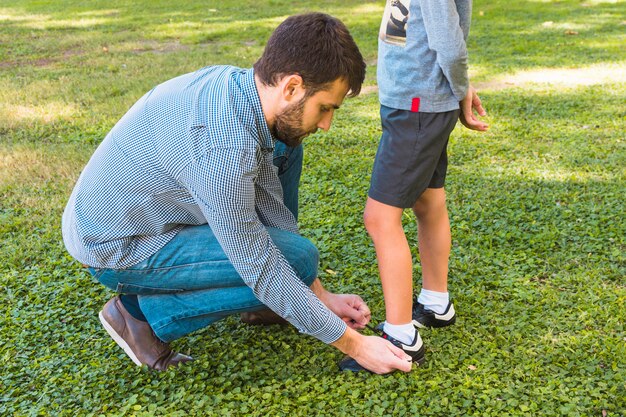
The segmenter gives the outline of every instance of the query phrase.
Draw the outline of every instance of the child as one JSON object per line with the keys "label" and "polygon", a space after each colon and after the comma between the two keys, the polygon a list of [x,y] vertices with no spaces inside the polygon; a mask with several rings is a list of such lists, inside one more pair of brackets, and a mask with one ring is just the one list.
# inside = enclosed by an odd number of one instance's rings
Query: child
{"label": "child", "polygon": [[[471,19],[471,0],[387,0],[380,35],[377,73],[381,108],[382,135],[374,164],[364,215],[365,226],[375,246],[386,307],[386,321],[383,326],[383,336],[402,348],[419,363],[424,360],[422,341],[415,327],[443,327],[453,324],[456,317],[447,289],[448,262],[451,247],[451,238],[444,186],[447,167],[447,145],[450,134],[458,119],[469,129],[485,131],[489,126],[475,117],[474,108],[481,117],[487,115],[474,89],[469,85],[466,42]],[[417,219],[423,286],[418,298],[412,302],[412,257],[401,221],[404,208],[411,208]]]}

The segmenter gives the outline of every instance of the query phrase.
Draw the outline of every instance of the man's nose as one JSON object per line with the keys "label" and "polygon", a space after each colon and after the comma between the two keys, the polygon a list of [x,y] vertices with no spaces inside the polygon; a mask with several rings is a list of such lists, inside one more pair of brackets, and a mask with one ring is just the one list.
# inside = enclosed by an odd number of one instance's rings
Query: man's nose
{"label": "man's nose", "polygon": [[333,114],[333,112],[329,112],[328,114],[324,115],[324,116],[317,125],[317,127],[325,131],[329,130],[331,126]]}

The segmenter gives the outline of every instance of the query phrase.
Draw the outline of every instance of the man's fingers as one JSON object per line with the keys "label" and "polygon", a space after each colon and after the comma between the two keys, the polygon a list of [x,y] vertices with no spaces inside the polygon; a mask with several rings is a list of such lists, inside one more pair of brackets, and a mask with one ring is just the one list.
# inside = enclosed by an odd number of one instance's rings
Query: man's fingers
{"label": "man's fingers", "polygon": [[367,324],[368,323],[363,324],[359,323],[352,319],[348,318],[343,318],[342,320],[351,328],[355,330],[361,330],[365,328],[365,324]]}
{"label": "man's fingers", "polygon": [[410,372],[412,369],[412,358],[401,349],[389,343],[389,347],[395,357],[395,359],[391,366],[397,369],[404,372]]}
{"label": "man's fingers", "polygon": [[369,308],[365,302],[363,301],[361,297],[355,295],[352,301],[351,306],[351,310],[349,313],[352,320],[353,320],[363,327],[369,322],[371,315]]}
{"label": "man's fingers", "polygon": [[392,345],[391,346],[399,351],[391,352],[393,353],[393,357],[390,365],[393,369],[397,369],[404,372],[410,372],[412,369],[412,364],[411,357],[402,350]]}
{"label": "man's fingers", "polygon": [[369,308],[364,302],[358,307],[359,311],[364,315],[362,316],[366,317],[366,318],[371,316],[371,313]]}
{"label": "man's fingers", "polygon": [[406,362],[407,361],[411,362],[411,358],[406,352],[405,354],[404,350],[390,343],[389,343],[387,347],[393,354],[395,356],[399,359]]}
{"label": "man's fingers", "polygon": [[365,336],[364,341],[365,343],[354,358],[364,367],[378,374],[384,374],[398,370],[405,372],[409,372],[412,368],[412,364],[410,356],[405,353],[402,349],[395,346],[388,341],[378,336]]}
{"label": "man's fingers", "polygon": [[400,360],[400,361],[397,366],[397,369],[403,372],[410,372],[412,369],[412,362],[410,361],[406,361]]}
{"label": "man's fingers", "polygon": [[[364,328],[369,321],[369,319],[361,312],[357,310],[351,309],[342,315],[342,319],[349,325],[354,328],[360,328]],[[353,324],[358,326],[354,327]]]}

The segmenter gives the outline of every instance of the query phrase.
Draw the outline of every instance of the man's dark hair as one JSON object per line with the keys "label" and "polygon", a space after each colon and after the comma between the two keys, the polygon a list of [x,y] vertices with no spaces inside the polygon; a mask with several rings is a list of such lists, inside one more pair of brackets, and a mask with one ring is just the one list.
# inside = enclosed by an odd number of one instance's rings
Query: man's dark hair
{"label": "man's dark hair", "polygon": [[269,39],[262,56],[254,65],[255,73],[263,84],[273,86],[285,75],[296,74],[301,76],[308,96],[318,91],[326,89],[331,83],[340,78],[344,78],[348,82],[350,98],[358,95],[365,76],[365,63],[357,46],[345,25],[338,19],[323,13],[308,13],[289,17],[277,27]]}

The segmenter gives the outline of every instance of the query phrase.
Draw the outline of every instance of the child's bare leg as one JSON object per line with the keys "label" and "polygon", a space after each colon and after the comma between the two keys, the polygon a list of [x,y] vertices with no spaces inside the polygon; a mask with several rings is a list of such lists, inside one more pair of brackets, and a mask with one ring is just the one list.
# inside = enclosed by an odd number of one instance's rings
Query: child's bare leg
{"label": "child's bare leg", "polygon": [[[413,208],[418,221],[418,235],[420,258],[422,269],[422,289],[439,293],[448,300],[447,286],[448,276],[448,265],[451,248],[451,236],[449,219],[446,204],[446,197],[444,188],[428,188],[420,197]],[[442,301],[443,310],[448,302]]]}
{"label": "child's bare leg", "polygon": [[410,323],[412,319],[412,259],[408,243],[402,225],[402,217],[403,209],[387,205],[372,199],[368,197],[365,209],[364,216],[365,226],[374,243],[385,302],[387,323],[399,325]]}

